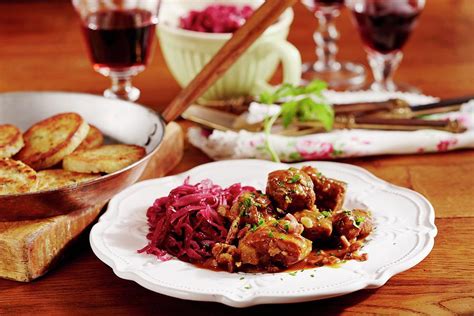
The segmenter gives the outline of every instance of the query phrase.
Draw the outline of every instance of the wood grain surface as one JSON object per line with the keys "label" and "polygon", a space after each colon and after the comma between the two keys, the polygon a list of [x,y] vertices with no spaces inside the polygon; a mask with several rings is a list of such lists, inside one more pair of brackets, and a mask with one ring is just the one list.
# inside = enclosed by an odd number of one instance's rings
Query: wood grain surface
{"label": "wood grain surface", "polygon": [[[474,253],[471,240],[474,227],[474,150],[461,150],[453,152],[438,154],[374,157],[343,160],[367,169],[387,181],[416,190],[425,195],[434,204],[439,232],[432,252],[425,260],[415,267],[392,278],[382,288],[362,291],[337,298],[294,305],[272,306],[257,306],[244,311],[217,304],[183,301],[151,292],[132,282],[117,278],[111,269],[94,256],[85,234],[64,263],[46,276],[30,284],[21,284],[4,280],[0,280],[0,314],[30,314],[33,310],[40,314],[144,314],[167,315],[236,315],[246,313],[262,315],[269,313],[280,315],[311,314],[375,314],[472,315],[474,311]],[[0,1],[0,91],[35,90],[61,90],[87,92],[99,94],[109,85],[108,80],[95,73],[89,63],[73,9],[68,1],[53,1],[24,0],[14,2]],[[443,97],[454,97],[473,93],[474,53],[474,2],[470,0],[429,0],[421,16],[419,25],[406,47],[404,59],[396,75],[397,79],[418,86],[426,94]],[[135,83],[142,91],[140,102],[161,111],[179,90],[166,67],[158,47],[149,68],[137,77]],[[310,14],[299,4],[295,7],[296,19],[289,38],[302,52],[303,60],[314,59],[314,46],[311,36],[317,24]],[[362,62],[367,65],[360,41],[345,10],[337,22],[341,34],[340,59]],[[186,144],[183,161],[172,173],[178,173],[209,161],[205,154]],[[181,126],[186,127],[190,124],[182,122]]]}

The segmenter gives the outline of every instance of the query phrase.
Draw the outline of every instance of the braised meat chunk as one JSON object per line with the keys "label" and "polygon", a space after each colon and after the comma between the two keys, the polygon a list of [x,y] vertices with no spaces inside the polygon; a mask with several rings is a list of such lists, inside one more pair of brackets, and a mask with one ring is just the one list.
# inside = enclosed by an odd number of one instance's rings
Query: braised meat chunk
{"label": "braised meat chunk", "polygon": [[268,177],[266,192],[267,194],[275,204],[276,207],[285,212],[292,212],[307,209],[312,209],[314,205],[315,201],[314,185],[310,177],[304,172],[295,168],[290,168],[287,170],[279,170],[271,172]]}
{"label": "braised meat chunk", "polygon": [[308,256],[312,248],[312,242],[301,235],[303,228],[290,213],[284,219],[269,221],[253,230],[250,230],[240,241],[238,247],[240,254],[241,261],[243,265],[258,267],[265,267],[267,271],[277,271],[283,268],[288,267],[302,260]]}
{"label": "braised meat chunk", "polygon": [[232,243],[241,229],[246,225],[248,228],[252,226],[259,225],[270,219],[273,219],[274,211],[271,202],[267,196],[258,191],[256,192],[245,192],[241,194],[230,208],[220,208],[218,211],[221,215],[232,221],[229,230],[226,240],[226,243]]}
{"label": "braised meat chunk", "polygon": [[332,220],[332,213],[328,211],[319,211],[315,208],[312,210],[305,210],[296,212],[292,215],[304,226],[303,236],[308,239],[314,242],[317,241],[322,242],[327,241],[330,237],[332,233],[333,229]]}
{"label": "braised meat chunk", "polygon": [[343,246],[348,246],[354,241],[366,238],[371,232],[373,228],[373,223],[372,218],[369,212],[359,209],[355,209],[351,211],[346,210],[336,213],[333,217],[333,223],[334,233],[339,236]]}
{"label": "braised meat chunk", "polygon": [[344,182],[328,178],[323,175],[316,169],[310,166],[302,166],[302,171],[309,175],[313,183],[316,200],[315,205],[321,210],[337,211],[341,209],[343,204],[346,190],[346,185]]}
{"label": "braised meat chunk", "polygon": [[240,252],[235,246],[223,243],[216,243],[212,249],[212,253],[215,259],[215,266],[222,268],[229,272],[232,272],[239,268],[241,264],[240,259]]}
{"label": "braised meat chunk", "polygon": [[270,200],[267,195],[263,194],[259,192],[243,192],[238,198],[232,206],[230,210],[230,214],[228,216],[229,219],[233,220],[240,216],[242,223],[256,224],[262,219],[271,218],[274,214],[273,208]]}

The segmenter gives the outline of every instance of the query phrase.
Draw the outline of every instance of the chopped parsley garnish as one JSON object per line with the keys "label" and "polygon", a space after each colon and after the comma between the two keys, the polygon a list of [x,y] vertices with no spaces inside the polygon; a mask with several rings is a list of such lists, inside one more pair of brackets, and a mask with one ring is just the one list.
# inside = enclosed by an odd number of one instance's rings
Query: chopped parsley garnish
{"label": "chopped parsley garnish", "polygon": [[252,286],[251,285],[247,285],[243,288],[246,289],[247,289],[247,290],[252,288]]}
{"label": "chopped parsley garnish", "polygon": [[355,216],[354,224],[357,228],[361,227],[359,226],[367,219],[363,216],[357,216],[356,218]]}
{"label": "chopped parsley garnish", "polygon": [[289,225],[290,227],[289,223],[285,223],[284,226],[285,231],[289,231]]}
{"label": "chopped parsley garnish", "polygon": [[240,277],[239,280],[244,280],[246,278],[244,277]]}
{"label": "chopped parsley garnish", "polygon": [[252,206],[252,200],[249,198],[245,198],[243,201],[243,203],[244,207],[249,208]]}
{"label": "chopped parsley garnish", "polygon": [[287,273],[292,276],[296,276],[297,272],[298,271],[295,271]]}
{"label": "chopped parsley garnish", "polygon": [[312,277],[314,277],[314,274],[309,275]]}
{"label": "chopped parsley garnish", "polygon": [[289,181],[288,179],[288,183],[293,184],[293,183],[297,183],[301,178],[301,175],[299,173],[295,173]]}
{"label": "chopped parsley garnish", "polygon": [[331,216],[331,212],[326,210],[325,211],[321,211],[321,214],[326,218]]}
{"label": "chopped parsley garnish", "polygon": [[323,176],[321,172],[317,172],[316,176],[319,178],[321,178]]}
{"label": "chopped parsley garnish", "polygon": [[271,230],[268,234],[268,237],[273,238],[274,236],[272,231]]}
{"label": "chopped parsley garnish", "polygon": [[261,218],[258,222],[258,226],[260,226],[264,224],[264,220],[262,219]]}

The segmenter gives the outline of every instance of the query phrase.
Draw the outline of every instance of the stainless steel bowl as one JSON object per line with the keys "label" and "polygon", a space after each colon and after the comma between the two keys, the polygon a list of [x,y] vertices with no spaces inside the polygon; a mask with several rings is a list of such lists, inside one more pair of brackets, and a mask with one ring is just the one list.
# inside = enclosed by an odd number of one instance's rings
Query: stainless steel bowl
{"label": "stainless steel bowl", "polygon": [[0,124],[10,123],[20,128],[23,132],[36,122],[56,114],[66,112],[75,112],[81,115],[87,122],[96,126],[101,130],[109,141],[144,146],[147,154],[143,159],[121,170],[98,178],[91,181],[55,190],[37,192],[33,193],[6,195],[0,195],[0,221],[11,221],[42,218],[64,214],[96,205],[107,201],[114,195],[138,180],[147,165],[150,158],[157,150],[164,136],[165,124],[159,114],[143,106],[133,103],[119,100],[115,100],[93,95],[77,93],[53,92],[21,92],[0,94]]}

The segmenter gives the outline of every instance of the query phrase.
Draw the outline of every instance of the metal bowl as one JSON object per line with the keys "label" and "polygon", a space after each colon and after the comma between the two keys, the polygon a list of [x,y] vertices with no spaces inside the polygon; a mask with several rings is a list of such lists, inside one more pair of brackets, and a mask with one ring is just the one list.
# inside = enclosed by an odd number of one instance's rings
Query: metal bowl
{"label": "metal bowl", "polygon": [[103,132],[107,142],[114,142],[139,145],[146,148],[147,155],[139,161],[125,168],[111,174],[105,175],[93,180],[75,185],[53,190],[22,194],[0,195],[0,221],[11,221],[42,218],[55,216],[90,207],[107,201],[114,195],[138,180],[152,156],[157,150],[163,138],[165,126],[163,119],[157,113],[150,109],[134,103],[87,94],[58,92],[20,92],[0,94],[0,124],[9,123],[15,125],[24,131],[36,122],[56,114],[66,112],[75,112],[81,115],[87,122],[96,126]]}

